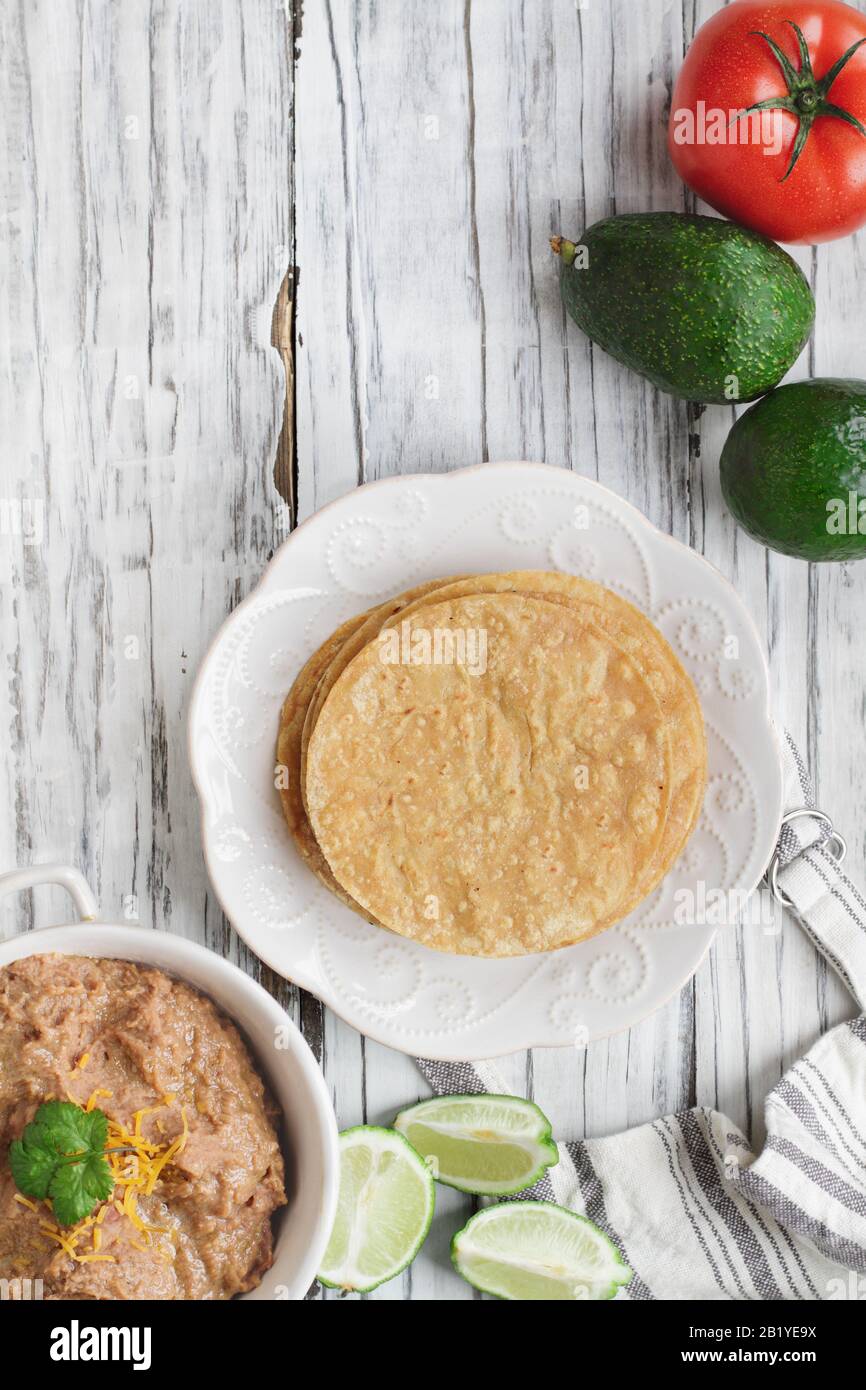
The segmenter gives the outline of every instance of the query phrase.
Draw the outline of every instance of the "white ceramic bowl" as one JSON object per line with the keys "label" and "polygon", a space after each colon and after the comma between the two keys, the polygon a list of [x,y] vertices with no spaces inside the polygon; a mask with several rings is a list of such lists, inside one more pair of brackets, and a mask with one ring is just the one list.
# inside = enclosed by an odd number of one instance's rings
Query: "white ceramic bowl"
{"label": "white ceramic bowl", "polygon": [[[274,1264],[257,1288],[243,1298],[302,1300],[315,1277],[330,1234],[336,1205],[339,1173],[336,1120],[322,1073],[302,1035],[279,1004],[258,984],[232,964],[202,946],[178,936],[134,926],[97,921],[96,903],[79,871],[58,865],[40,865],[0,875],[0,895],[49,882],[62,884],[71,893],[82,919],[78,924],[36,930],[0,943],[0,967],[27,956],[56,952],[128,960],[162,969],[194,986],[214,1001],[241,1029],[283,1115],[289,1204],[279,1212]],[[274,1047],[279,1030],[281,1048]]]}

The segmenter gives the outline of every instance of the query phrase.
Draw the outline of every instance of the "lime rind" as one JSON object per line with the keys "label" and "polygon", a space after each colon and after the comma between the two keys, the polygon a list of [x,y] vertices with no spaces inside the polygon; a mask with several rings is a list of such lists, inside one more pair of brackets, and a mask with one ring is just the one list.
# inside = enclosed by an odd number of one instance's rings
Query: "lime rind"
{"label": "lime rind", "polygon": [[433,1096],[405,1108],[398,1115],[398,1120],[405,1116],[414,1115],[422,1116],[429,1113],[447,1116],[449,1110],[459,1111],[467,1109],[473,1105],[485,1110],[500,1109],[503,1115],[511,1114],[526,1120],[531,1117],[534,1122],[528,1132],[536,1134],[540,1137],[549,1137],[552,1131],[549,1119],[535,1102],[513,1095],[488,1092]]}
{"label": "lime rind", "polygon": [[393,1123],[396,1130],[404,1135],[431,1166],[436,1182],[473,1195],[510,1196],[532,1187],[559,1158],[549,1120],[535,1103],[515,1096],[482,1093],[435,1097],[402,1110]]}
{"label": "lime rind", "polygon": [[[329,1243],[317,1278],[325,1287],[367,1294],[397,1276],[415,1259],[429,1232],[434,1210],[435,1186],[427,1164],[403,1135],[392,1129],[361,1125],[345,1130],[339,1136],[341,1171],[337,1212]],[[406,1190],[375,1210],[377,1194],[381,1195],[390,1173],[391,1183],[398,1169],[406,1180]],[[364,1275],[360,1267],[365,1256],[385,1248],[393,1237],[394,1255],[386,1261],[380,1258],[378,1271]],[[418,1208],[412,1230],[400,1230],[399,1221],[408,1214],[406,1198]],[[388,1173],[382,1171],[382,1156],[390,1156],[398,1166],[388,1165]],[[364,1150],[375,1163],[364,1173]],[[411,1186],[413,1178],[417,1187],[413,1193]]]}
{"label": "lime rind", "polygon": [[[452,1261],[458,1274],[479,1291],[505,1300],[604,1301],[612,1299],[631,1280],[632,1272],[608,1237],[586,1218],[554,1204],[540,1200],[490,1206],[476,1214],[453,1238],[451,1248]],[[520,1249],[520,1226],[526,1230],[528,1216],[531,1224],[559,1225],[563,1246],[583,1244],[583,1263],[579,1252],[564,1250],[566,1257],[571,1253],[572,1265],[554,1263],[551,1256],[556,1247],[548,1229],[543,1259]],[[516,1226],[517,1238],[511,1248],[495,1241],[496,1226]],[[532,1222],[533,1212],[544,1213],[539,1224]],[[554,1224],[547,1215],[556,1215]]]}

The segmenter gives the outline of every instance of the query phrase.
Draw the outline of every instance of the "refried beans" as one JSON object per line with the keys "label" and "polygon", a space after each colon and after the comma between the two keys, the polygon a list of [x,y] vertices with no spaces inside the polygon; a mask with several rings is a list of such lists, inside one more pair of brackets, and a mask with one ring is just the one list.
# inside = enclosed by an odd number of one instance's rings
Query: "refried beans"
{"label": "refried beans", "polygon": [[[45,1299],[133,1299],[223,1300],[255,1287],[273,1260],[272,1214],[286,1202],[283,1159],[277,1134],[278,1113],[235,1026],[203,994],[159,970],[123,961],[51,954],[31,956],[0,969],[0,1280],[42,1279]],[[123,1191],[117,1189],[99,1217],[100,1235],[93,1240],[91,1227],[76,1240],[76,1254],[93,1254],[95,1244],[102,1259],[74,1259],[49,1233],[53,1217],[46,1204],[18,1200],[8,1161],[8,1144],[20,1136],[42,1102],[52,1098],[94,1104],[130,1132],[138,1111],[141,1136],[163,1147],[189,1129],[181,1151],[161,1170],[152,1194],[137,1193],[138,1220],[162,1231],[149,1234],[121,1212]]]}

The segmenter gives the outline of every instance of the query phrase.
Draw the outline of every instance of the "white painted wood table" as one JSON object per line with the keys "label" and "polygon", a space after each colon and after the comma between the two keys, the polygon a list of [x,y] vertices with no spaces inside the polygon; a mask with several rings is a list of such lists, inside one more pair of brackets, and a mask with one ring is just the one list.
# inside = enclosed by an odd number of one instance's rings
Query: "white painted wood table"
{"label": "white painted wood table", "polygon": [[[226,0],[88,0],[77,6],[33,0],[0,7],[0,104],[5,115],[0,221],[2,528],[0,539],[0,721],[6,737],[0,822],[0,865],[61,858],[83,867],[106,912],[193,937],[242,964],[287,1004],[320,1056],[342,1124],[384,1120],[425,1089],[411,1060],[369,1042],[261,966],[229,929],[207,884],[185,747],[185,716],[194,672],[212,633],[253,584],[292,524],[363,481],[402,471],[444,470],[486,459],[535,458],[599,478],[718,566],[735,584],[767,638],[778,719],[806,750],[823,805],[848,837],[854,870],[863,870],[866,784],[860,774],[866,689],[861,632],[866,566],[813,567],[767,553],[736,529],[721,504],[716,464],[732,411],[690,408],[660,394],[598,352],[563,318],[548,240],[614,211],[692,208],[665,155],[665,123],[673,76],[694,30],[717,6],[705,0],[305,0],[302,17],[269,0],[242,6]],[[728,929],[690,986],[642,1026],[586,1050],[522,1053],[503,1064],[511,1084],[540,1102],[564,1136],[607,1134],[696,1101],[721,1108],[760,1139],[762,1097],[788,1062],[853,1006],[793,924],[777,936]],[[796,253],[819,299],[817,332],[792,374],[863,374],[866,238]],[[388,1299],[472,1297],[448,1268],[447,1241],[471,1207],[442,1189],[432,1235],[415,1267],[374,1295]],[[271,309],[289,271],[276,329],[296,373],[296,462],[289,433],[277,453],[286,379],[271,340]],[[3,904],[4,934],[67,916],[63,897],[46,889],[35,903]]]}

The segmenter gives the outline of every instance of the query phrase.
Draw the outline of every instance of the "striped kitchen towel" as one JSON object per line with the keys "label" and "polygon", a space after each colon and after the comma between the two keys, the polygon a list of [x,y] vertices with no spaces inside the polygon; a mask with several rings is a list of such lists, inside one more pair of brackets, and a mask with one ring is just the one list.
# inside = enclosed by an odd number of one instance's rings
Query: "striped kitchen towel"
{"label": "striped kitchen towel", "polygon": [[[744,1134],[726,1117],[705,1107],[674,1114],[613,1137],[559,1144],[560,1162],[520,1198],[544,1198],[586,1215],[611,1238],[635,1274],[619,1297],[640,1300],[819,1300],[866,1297],[866,1014],[829,1031],[780,1081],[765,1102],[767,1137],[762,1153],[754,1155]],[[793,808],[782,827],[772,876],[776,893],[844,981],[861,1008],[866,1008],[866,900],[839,866],[845,846],[816,808],[806,771],[792,739],[786,739],[786,804]],[[421,1070],[437,1094],[507,1090],[493,1063],[447,1063],[418,1060]]]}

